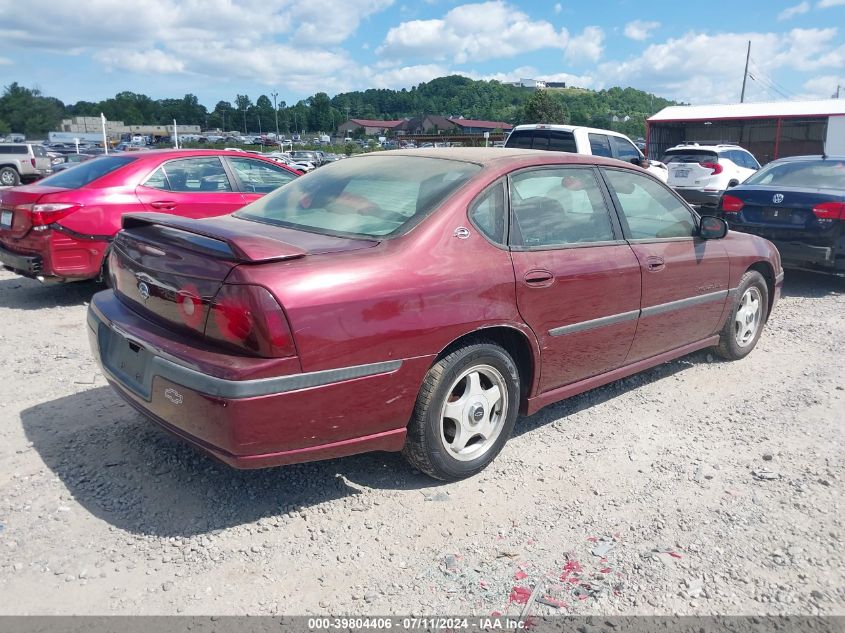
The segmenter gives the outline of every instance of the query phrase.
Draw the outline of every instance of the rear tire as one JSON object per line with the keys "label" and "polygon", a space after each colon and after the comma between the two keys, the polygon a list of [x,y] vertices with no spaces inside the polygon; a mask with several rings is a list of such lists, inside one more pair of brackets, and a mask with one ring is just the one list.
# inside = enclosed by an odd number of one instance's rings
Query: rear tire
{"label": "rear tire", "polygon": [[720,335],[720,341],[716,348],[716,352],[721,356],[729,360],[738,360],[748,355],[757,344],[768,315],[768,287],[763,277],[759,272],[751,270],[746,272],[741,279],[737,289],[731,311]]}
{"label": "rear tire", "polygon": [[518,413],[520,393],[519,370],[510,355],[498,345],[483,340],[456,349],[433,365],[423,381],[409,425],[403,454],[410,464],[434,478],[446,481],[454,481],[469,477],[481,471],[498,455],[511,433]]}
{"label": "rear tire", "polygon": [[16,186],[20,184],[20,177],[16,169],[12,167],[2,167],[0,170],[0,186]]}

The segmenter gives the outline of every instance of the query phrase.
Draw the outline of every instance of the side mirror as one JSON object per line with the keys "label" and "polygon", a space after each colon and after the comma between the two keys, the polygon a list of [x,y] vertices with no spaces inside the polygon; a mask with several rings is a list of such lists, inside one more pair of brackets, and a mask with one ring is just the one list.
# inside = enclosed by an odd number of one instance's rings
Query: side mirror
{"label": "side mirror", "polygon": [[699,237],[706,240],[713,239],[720,239],[725,237],[729,227],[724,219],[713,216],[702,216],[701,219],[699,229]]}
{"label": "side mirror", "polygon": [[731,188],[738,185],[739,183],[740,182],[736,179],[731,179],[727,184],[727,188]]}

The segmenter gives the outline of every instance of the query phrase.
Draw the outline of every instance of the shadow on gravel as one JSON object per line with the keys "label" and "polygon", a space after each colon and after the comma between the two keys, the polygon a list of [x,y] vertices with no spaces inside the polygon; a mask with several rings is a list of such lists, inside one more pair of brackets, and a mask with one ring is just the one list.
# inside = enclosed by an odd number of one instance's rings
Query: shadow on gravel
{"label": "shadow on gravel", "polygon": [[840,294],[845,294],[845,277],[841,277],[820,273],[798,270],[786,270],[785,275],[783,293],[784,297],[820,298],[831,295]]}
{"label": "shadow on gravel", "polygon": [[548,406],[528,417],[522,416],[517,421],[512,436],[515,437],[533,431],[542,426],[611,400],[632,390],[667,378],[696,365],[729,362],[715,355],[712,351],[705,349],[608,384]]}
{"label": "shadow on gravel", "polygon": [[355,496],[359,491],[355,486],[394,490],[421,489],[439,484],[422,474],[415,474],[398,453],[373,453],[335,460],[253,471],[237,471],[215,461],[157,428],[117,398],[108,387],[100,387],[31,407],[20,414],[26,435],[45,463],[90,513],[118,528],[140,534],[163,536],[191,536],[240,525],[295,509],[311,507],[336,499]]}
{"label": "shadow on gravel", "polygon": [[77,305],[82,305],[90,300],[93,295],[105,287],[92,281],[45,285],[35,280],[20,277],[0,280],[0,307],[13,309],[28,310],[36,310],[53,307],[67,307]]}

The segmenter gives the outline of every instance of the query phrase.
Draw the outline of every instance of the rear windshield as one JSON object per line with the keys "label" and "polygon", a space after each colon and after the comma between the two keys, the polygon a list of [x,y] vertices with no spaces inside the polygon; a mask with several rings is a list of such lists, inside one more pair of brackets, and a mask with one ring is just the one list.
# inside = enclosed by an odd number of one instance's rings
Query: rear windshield
{"label": "rear windshield", "polygon": [[771,163],[749,177],[744,184],[755,185],[769,185],[789,187],[845,190],[845,160],[818,159],[820,160],[795,161],[782,163]]}
{"label": "rear windshield", "polygon": [[432,211],[445,199],[480,171],[480,165],[436,158],[403,156],[369,156],[335,162],[296,180],[235,213],[237,217],[303,230],[340,236],[377,238],[403,234]]}
{"label": "rear windshield", "polygon": [[505,146],[509,148],[536,149],[577,153],[577,147],[572,131],[540,129],[530,129],[526,130],[517,130],[511,133],[508,138]]}
{"label": "rear windshield", "polygon": [[718,155],[716,152],[703,150],[693,150],[685,149],[683,150],[668,150],[662,159],[663,163],[698,163],[705,162],[718,163]]}
{"label": "rear windshield", "polygon": [[82,187],[136,160],[134,157],[116,156],[104,156],[99,158],[81,163],[72,169],[67,169],[39,181],[39,185],[71,189]]}

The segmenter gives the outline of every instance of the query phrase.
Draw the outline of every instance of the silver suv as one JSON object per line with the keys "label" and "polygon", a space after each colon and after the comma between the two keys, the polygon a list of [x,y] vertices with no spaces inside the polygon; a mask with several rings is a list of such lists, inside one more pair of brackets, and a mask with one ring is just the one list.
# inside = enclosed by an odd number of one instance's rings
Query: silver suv
{"label": "silver suv", "polygon": [[51,174],[51,160],[47,152],[40,144],[28,143],[0,143],[0,186],[15,186],[24,181],[36,180]]}
{"label": "silver suv", "polygon": [[662,159],[668,169],[668,185],[675,189],[688,203],[698,206],[715,207],[724,191],[729,187],[742,183],[751,175],[760,168],[760,164],[751,153],[738,145],[728,144],[687,143],[673,147],[666,151]]}

